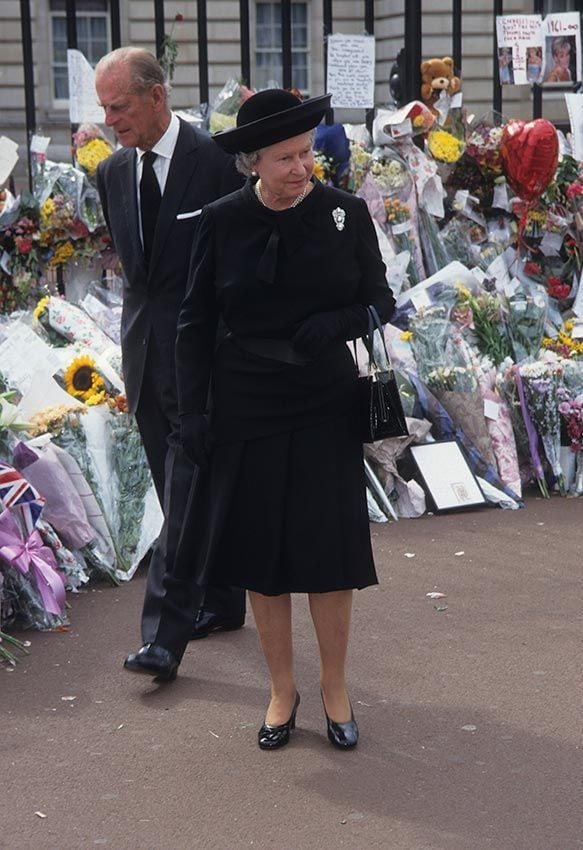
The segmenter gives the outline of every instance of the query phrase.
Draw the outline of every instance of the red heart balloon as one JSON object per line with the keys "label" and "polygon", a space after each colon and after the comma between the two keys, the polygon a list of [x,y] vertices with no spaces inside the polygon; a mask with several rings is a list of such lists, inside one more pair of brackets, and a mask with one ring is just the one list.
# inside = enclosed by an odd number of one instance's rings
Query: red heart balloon
{"label": "red heart balloon", "polygon": [[527,123],[517,120],[512,120],[505,126],[500,145],[500,149],[503,171],[513,191],[523,200],[532,201],[539,198],[552,180],[558,164],[559,146],[558,138],[554,125],[546,119],[536,119]]}

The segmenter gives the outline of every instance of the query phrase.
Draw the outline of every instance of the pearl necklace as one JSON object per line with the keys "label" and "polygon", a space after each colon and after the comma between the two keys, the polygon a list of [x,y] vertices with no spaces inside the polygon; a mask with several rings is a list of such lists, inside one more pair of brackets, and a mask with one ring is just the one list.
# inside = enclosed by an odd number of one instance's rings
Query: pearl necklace
{"label": "pearl necklace", "polygon": [[[306,196],[309,184],[309,179],[304,188],[298,197],[292,202],[288,208],[293,208],[303,201]],[[261,181],[259,179],[254,185],[255,194],[260,202],[263,206],[268,207],[262,195],[260,185]]]}

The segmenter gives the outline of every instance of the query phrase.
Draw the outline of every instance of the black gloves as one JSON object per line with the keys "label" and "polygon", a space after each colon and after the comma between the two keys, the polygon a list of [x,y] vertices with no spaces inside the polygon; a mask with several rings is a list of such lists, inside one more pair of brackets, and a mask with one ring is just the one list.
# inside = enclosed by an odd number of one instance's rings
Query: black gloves
{"label": "black gloves", "polygon": [[189,460],[196,465],[203,469],[207,468],[212,445],[207,415],[201,414],[185,414],[180,417],[180,436],[182,449]]}
{"label": "black gloves", "polygon": [[366,331],[366,308],[359,305],[327,312],[317,313],[304,320],[291,340],[293,346],[298,353],[313,359],[319,356],[329,344],[337,340],[346,340],[362,336]]}

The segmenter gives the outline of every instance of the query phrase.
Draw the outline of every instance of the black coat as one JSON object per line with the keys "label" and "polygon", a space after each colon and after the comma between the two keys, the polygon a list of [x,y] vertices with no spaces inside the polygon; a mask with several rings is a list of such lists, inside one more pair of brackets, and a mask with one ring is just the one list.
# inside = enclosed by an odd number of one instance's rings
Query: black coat
{"label": "black coat", "polygon": [[235,169],[234,159],[223,152],[207,135],[181,120],[179,132],[161,204],[150,264],[146,267],[140,238],[136,178],[136,152],[134,148],[121,149],[99,165],[97,183],[106,221],[123,269],[124,285],[121,338],[124,380],[130,410],[135,411],[141,394],[147,352],[150,335],[154,335],[157,349],[161,356],[164,378],[173,396],[175,384],[174,350],[178,315],[185,290],[191,249],[199,224],[201,208],[215,199],[236,190],[242,185],[243,179]]}
{"label": "black coat", "polygon": [[[352,195],[317,183],[304,201],[295,208],[275,213],[257,202],[251,181],[241,190],[204,208],[187,290],[179,319],[176,357],[179,406],[180,413],[199,413],[205,411],[210,375],[214,433],[218,443],[258,437],[306,426],[349,412],[354,398],[356,371],[345,341],[363,335],[367,329],[366,305],[375,305],[383,322],[389,320],[394,304],[371,219],[364,201]],[[323,313],[342,330],[312,362],[299,366],[250,354],[244,350],[245,338],[291,341],[297,329],[308,317]],[[218,321],[230,332],[215,350]]]}

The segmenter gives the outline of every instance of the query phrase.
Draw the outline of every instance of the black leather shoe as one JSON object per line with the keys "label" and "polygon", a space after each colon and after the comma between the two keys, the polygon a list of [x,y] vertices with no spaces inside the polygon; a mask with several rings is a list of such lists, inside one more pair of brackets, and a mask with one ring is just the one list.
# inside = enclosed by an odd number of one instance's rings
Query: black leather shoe
{"label": "black leather shoe", "polygon": [[358,742],[359,734],[358,726],[354,717],[354,714],[351,705],[351,720],[341,723],[334,721],[328,716],[324,702],[323,693],[321,695],[327,722],[327,733],[329,741],[336,747],[342,749],[348,749],[356,746]]}
{"label": "black leather shoe", "polygon": [[127,656],[124,662],[124,668],[130,672],[143,674],[152,676],[159,680],[168,681],[173,681],[176,677],[179,664],[174,655],[168,650],[161,646],[152,643],[143,645],[137,653],[133,653]]}
{"label": "black leather shoe", "polygon": [[196,617],[190,640],[202,639],[214,632],[219,631],[230,631],[240,629],[244,624],[244,618],[232,618],[217,614],[213,612],[200,609]]}
{"label": "black leather shoe", "polygon": [[296,691],[296,696],[292,712],[289,719],[286,723],[279,725],[272,725],[265,723],[262,725],[258,733],[258,743],[260,748],[265,749],[273,749],[282,747],[289,743],[290,737],[290,731],[295,728],[296,713],[300,702],[300,695]]}

